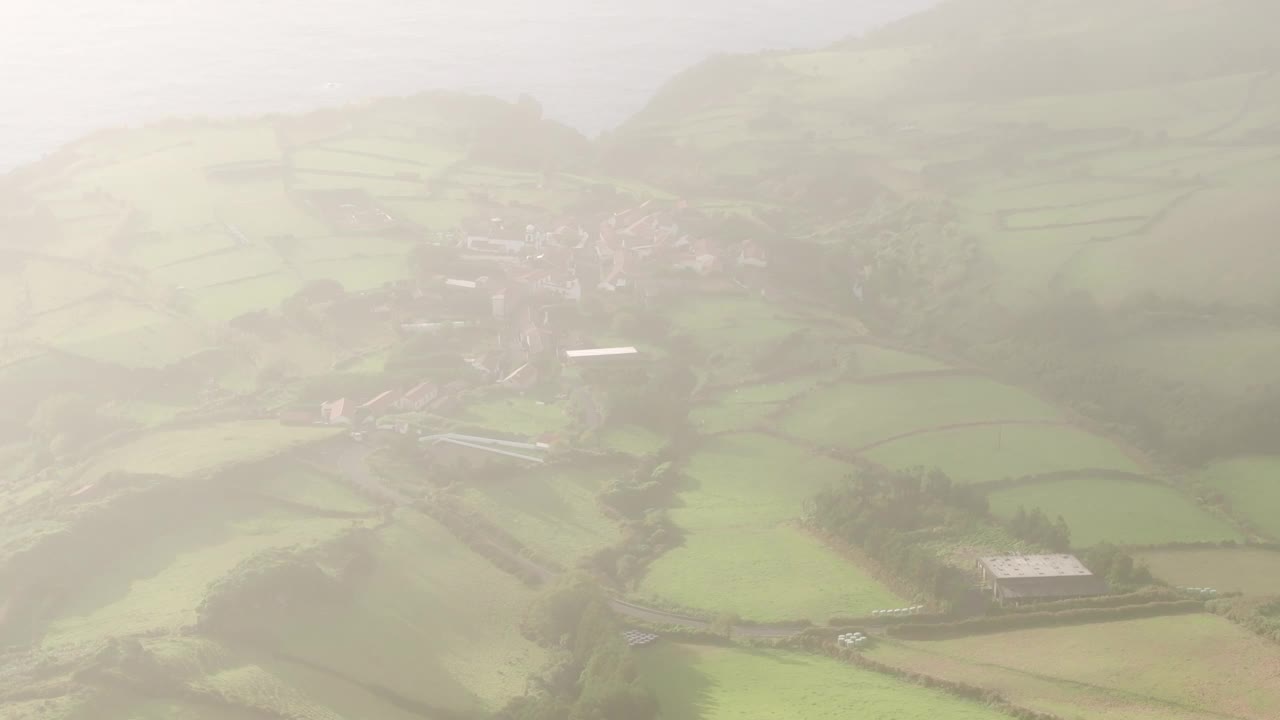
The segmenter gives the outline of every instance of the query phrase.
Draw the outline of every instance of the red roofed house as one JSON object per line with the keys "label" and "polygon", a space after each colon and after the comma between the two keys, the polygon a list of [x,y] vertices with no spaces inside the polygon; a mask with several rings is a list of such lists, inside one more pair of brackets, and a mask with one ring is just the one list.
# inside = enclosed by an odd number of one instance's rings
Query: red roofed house
{"label": "red roofed house", "polygon": [[439,396],[439,388],[435,383],[427,381],[420,384],[411,389],[395,402],[395,407],[403,411],[412,412],[420,411],[424,409]]}
{"label": "red roofed house", "polygon": [[350,420],[345,414],[345,408],[346,402],[344,398],[339,400],[322,403],[321,408],[321,415],[322,421],[328,424],[338,424],[346,422],[350,422]]}
{"label": "red roofed house", "polygon": [[394,399],[392,391],[389,390],[382,393],[360,406],[359,410],[367,416],[373,416],[381,414],[387,410],[393,403]]}

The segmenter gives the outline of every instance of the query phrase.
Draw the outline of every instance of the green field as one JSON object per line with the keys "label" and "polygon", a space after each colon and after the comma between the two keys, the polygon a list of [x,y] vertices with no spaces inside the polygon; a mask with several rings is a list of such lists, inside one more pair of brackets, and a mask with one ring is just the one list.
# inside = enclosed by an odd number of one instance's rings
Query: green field
{"label": "green field", "polygon": [[1072,427],[1028,426],[995,426],[960,429],[914,436],[883,445],[865,453],[868,459],[892,468],[936,467],[945,471],[957,482],[971,484],[1063,471],[1087,469],[1107,469],[1139,473],[1142,468],[1120,448],[1103,438]]}
{"label": "green field", "polygon": [[1134,558],[1147,563],[1155,577],[1177,586],[1214,588],[1220,592],[1241,592],[1248,595],[1280,595],[1280,552],[1246,547],[1153,550],[1136,553]]}
{"label": "green field", "polygon": [[1095,720],[1205,720],[1228,717],[1246,720],[1268,720],[1280,714],[1280,685],[1274,681],[1280,666],[1280,648],[1221,618],[1209,615],[1191,615],[1046,629],[1026,630],[943,641],[883,643],[871,652],[875,659],[906,669],[991,688],[1016,703],[1067,718]]}
{"label": "green field", "polygon": [[466,503],[536,552],[566,567],[573,567],[577,560],[617,541],[619,528],[601,512],[595,499],[609,480],[627,470],[616,466],[584,467],[554,467],[523,473],[496,481],[469,483],[462,496]]}
{"label": "green field", "polygon": [[[898,605],[902,602],[861,569],[791,523],[801,516],[804,502],[820,490],[843,479],[851,470],[848,465],[806,452],[801,448],[764,435],[740,434],[712,438],[682,469],[687,479],[670,517],[687,534],[683,545],[661,556],[650,568],[639,589],[640,594],[680,606],[714,612],[735,612],[745,618],[763,621],[807,618],[820,621],[837,614],[850,615]],[[786,588],[785,592],[770,591],[776,587]]]}
{"label": "green field", "polygon": [[1226,497],[1232,512],[1275,540],[1280,540],[1280,458],[1266,457],[1254,457],[1223,461],[1210,466],[1201,472],[1201,478],[1210,486],[1222,492]]}
{"label": "green field", "polygon": [[661,603],[713,613],[734,613],[745,619],[762,622],[786,622],[806,619],[820,623],[833,616],[859,616],[877,609],[901,607],[904,602],[867,573],[798,528],[784,525],[770,528],[701,530],[689,534],[682,547],[669,551],[651,566],[639,589],[641,596]]}
{"label": "green field", "polygon": [[927,378],[888,384],[842,384],[811,394],[789,410],[782,423],[782,429],[790,435],[823,444],[855,449],[917,431],[969,423],[1057,420],[1061,416],[1055,409],[1024,391],[983,379],[969,378]]}
{"label": "green field", "polygon": [[702,434],[713,434],[769,428],[771,417],[782,410],[785,403],[814,390],[820,379],[809,377],[782,382],[741,386],[726,390],[710,401],[699,405],[691,411],[690,419]]}
{"label": "green field", "polygon": [[1009,517],[1021,506],[1029,511],[1038,507],[1051,518],[1062,515],[1071,530],[1071,540],[1074,547],[1084,548],[1103,542],[1121,545],[1150,545],[1177,542],[1199,542],[1243,539],[1239,532],[1226,523],[1196,506],[1194,502],[1171,487],[1145,482],[1082,477],[1078,479],[1034,483],[996,490],[988,496],[993,513]]}
{"label": "green field", "polygon": [[486,400],[467,406],[460,420],[467,423],[474,423],[496,431],[529,437],[534,437],[547,433],[561,432],[569,428],[571,421],[563,405],[535,400],[528,397],[508,397],[504,396]]}
{"label": "green field", "polygon": [[246,421],[221,423],[192,428],[151,433],[125,445],[108,450],[91,463],[80,475],[89,482],[95,482],[109,472],[140,473],[178,477],[211,472],[227,466],[263,459],[298,446],[335,436],[335,430],[328,428],[296,427],[283,426],[273,421]]}
{"label": "green field", "polygon": [[532,592],[473,553],[434,521],[412,511],[401,511],[393,524],[379,532],[375,546],[376,570],[361,583],[350,600],[337,605],[323,604],[290,612],[262,642],[273,651],[301,660],[354,681],[379,685],[403,697],[435,707],[464,711],[492,709],[522,692],[527,674],[540,670],[547,657],[544,651],[520,636],[516,623],[532,598]]}
{"label": "green field", "polygon": [[861,720],[997,720],[1006,716],[977,703],[969,702],[821,657],[777,651],[718,648],[666,644],[643,650],[639,655],[642,679],[657,692],[662,720],[721,720],[754,718],[774,720],[818,720],[855,717]]}
{"label": "green field", "polygon": [[865,378],[898,373],[931,371],[947,369],[945,365],[931,358],[923,356],[871,345],[858,345],[854,351],[852,364],[855,376]]}

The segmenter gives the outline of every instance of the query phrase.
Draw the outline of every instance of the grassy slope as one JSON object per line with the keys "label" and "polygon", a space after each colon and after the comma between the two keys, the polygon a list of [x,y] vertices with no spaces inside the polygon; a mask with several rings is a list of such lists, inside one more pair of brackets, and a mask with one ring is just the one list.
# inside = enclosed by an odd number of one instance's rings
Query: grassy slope
{"label": "grassy slope", "polygon": [[688,486],[679,494],[679,506],[671,512],[672,518],[687,534],[684,545],[665,554],[651,566],[640,588],[643,594],[688,607],[714,612],[734,612],[748,619],[764,621],[806,618],[821,621],[834,614],[852,614],[901,605],[901,600],[853,565],[789,523],[800,516],[803,502],[823,487],[839,480],[850,471],[846,465],[807,453],[800,448],[759,434],[728,435],[710,441],[687,465]]}
{"label": "grassy slope", "polygon": [[[1145,0],[1114,2],[962,0],[907,19],[866,39],[819,51],[766,55],[709,62],[674,79],[614,140],[620,155],[652,177],[721,183],[774,202],[791,200],[801,178],[825,188],[829,164],[871,189],[854,204],[882,193],[904,197],[943,195],[955,204],[957,223],[980,242],[984,281],[972,290],[994,306],[988,316],[1016,313],[1054,293],[1080,289],[1108,306],[1154,294],[1180,300],[1238,306],[1273,304],[1280,293],[1271,269],[1280,257],[1266,229],[1275,224],[1274,187],[1280,167],[1280,79],[1273,74],[1280,54],[1260,30],[1280,20],[1272,3],[1181,0],[1171,5]],[[1116,348],[1089,347],[1095,359],[1112,355],[1230,395],[1278,378],[1275,362],[1234,362],[1249,372],[1225,373],[1221,362],[1221,331],[1211,328],[1117,338]],[[1273,346],[1274,323],[1254,317],[1236,332],[1244,347]],[[814,202],[813,212],[792,219],[825,232],[832,212],[802,192],[791,205]]]}
{"label": "grassy slope", "polygon": [[839,385],[808,396],[789,411],[781,426],[790,435],[815,442],[854,449],[909,433],[958,424],[978,422],[1006,422],[1056,420],[1061,417],[1058,411],[1023,391],[980,378],[937,378],[909,380],[888,384],[867,385],[851,384]]}
{"label": "grassy slope", "polygon": [[873,652],[875,658],[897,666],[994,688],[1014,702],[1067,717],[1094,720],[1204,720],[1225,715],[1250,720],[1265,720],[1280,712],[1280,688],[1273,679],[1280,666],[1280,652],[1271,644],[1216,616],[1195,615],[1108,623],[1078,627],[1028,630],[945,641],[885,644]]}
{"label": "grassy slope", "polygon": [[432,520],[411,511],[401,511],[393,524],[382,530],[376,547],[377,570],[359,587],[350,605],[316,608],[293,613],[264,644],[268,649],[315,664],[352,680],[380,685],[402,696],[432,706],[459,710],[492,709],[522,691],[527,674],[539,670],[546,657],[542,650],[520,636],[516,623],[533,594],[516,580],[489,565]]}
{"label": "grassy slope", "polygon": [[1213,549],[1157,550],[1138,553],[1134,557],[1146,562],[1156,577],[1174,585],[1188,587],[1209,587],[1224,592],[1237,591],[1252,595],[1280,595],[1280,552],[1250,548],[1211,548]]}
{"label": "grassy slope", "polygon": [[961,429],[912,437],[884,445],[866,453],[867,458],[890,467],[901,468],[916,466],[943,468],[955,481],[968,484],[1054,472],[1085,469],[1112,469],[1138,473],[1142,469],[1117,446],[1103,438],[1069,427],[999,426]]}
{"label": "grassy slope", "polygon": [[1175,542],[1195,542],[1243,539],[1238,531],[1198,507],[1190,500],[1172,488],[1155,484],[1133,481],[1083,478],[1032,484],[997,490],[989,495],[992,511],[1009,517],[1021,506],[1028,510],[1038,507],[1051,517],[1062,515],[1071,529],[1073,546],[1084,548],[1104,541],[1122,545],[1148,545]]}
{"label": "grassy slope", "polygon": [[644,650],[640,656],[642,678],[658,693],[662,720],[727,720],[731,718],[769,718],[773,720],[815,720],[856,717],[867,720],[917,720],[944,717],[950,720],[994,720],[1005,716],[980,705],[950,698],[940,693],[853,668],[825,658],[774,651],[713,648],[667,644]]}
{"label": "grassy slope", "polygon": [[576,561],[615,541],[619,530],[597,507],[596,497],[613,476],[626,470],[616,467],[554,468],[521,473],[513,477],[473,484],[462,493],[465,502],[536,552],[567,567],[573,566]]}
{"label": "grassy slope", "polygon": [[1211,486],[1224,494],[1234,511],[1272,539],[1280,539],[1280,459],[1267,457],[1243,458],[1217,463],[1202,471],[1202,478]]}

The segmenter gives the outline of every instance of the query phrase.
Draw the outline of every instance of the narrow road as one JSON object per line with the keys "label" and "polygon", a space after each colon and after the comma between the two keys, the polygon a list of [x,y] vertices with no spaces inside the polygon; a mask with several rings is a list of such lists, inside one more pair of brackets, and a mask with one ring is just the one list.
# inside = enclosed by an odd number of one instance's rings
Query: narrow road
{"label": "narrow road", "polygon": [[[318,453],[317,458],[329,468],[338,470],[354,485],[363,492],[395,506],[409,506],[413,499],[387,485],[369,467],[367,461],[374,448],[355,442],[345,442],[339,446],[329,446]],[[611,608],[619,615],[639,621],[705,631],[710,631],[711,621],[657,608],[653,608],[616,598],[610,598]],[[760,638],[786,638],[804,630],[806,626],[788,624],[735,626],[732,630],[734,636]],[[546,583],[556,579],[557,573],[523,556],[512,554],[511,558],[530,570]]]}

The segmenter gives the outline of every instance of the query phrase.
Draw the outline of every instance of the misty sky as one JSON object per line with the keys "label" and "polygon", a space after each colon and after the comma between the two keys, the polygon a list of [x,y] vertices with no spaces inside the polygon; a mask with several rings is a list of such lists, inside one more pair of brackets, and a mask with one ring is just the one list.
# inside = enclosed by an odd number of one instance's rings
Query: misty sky
{"label": "misty sky", "polygon": [[592,133],[616,124],[636,110],[667,77],[714,52],[817,45],[831,42],[929,5],[932,0],[805,0],[797,11],[790,0],[576,0],[467,0],[5,0],[0,32],[0,84],[7,89],[0,101],[0,169],[34,158],[97,127],[143,122],[174,114],[251,114],[266,111],[293,111],[376,96],[447,87],[509,97],[528,91],[543,101],[549,113]]}

